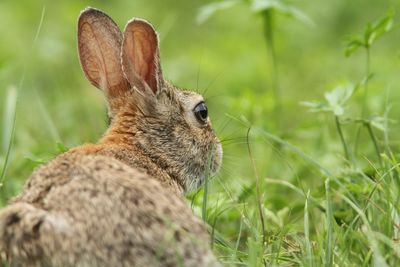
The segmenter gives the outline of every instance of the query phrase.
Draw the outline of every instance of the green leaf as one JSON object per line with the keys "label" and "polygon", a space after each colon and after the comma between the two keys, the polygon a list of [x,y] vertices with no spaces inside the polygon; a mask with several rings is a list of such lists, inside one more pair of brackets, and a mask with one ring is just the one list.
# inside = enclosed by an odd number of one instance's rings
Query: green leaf
{"label": "green leaf", "polygon": [[364,34],[365,42],[368,46],[370,46],[380,37],[391,30],[393,26],[393,23],[394,11],[391,10],[383,17],[379,19],[372,24],[368,24]]}
{"label": "green leaf", "polygon": [[25,156],[25,160],[26,159],[36,164],[43,164],[47,162],[48,160],[49,159],[45,159],[37,157],[33,155],[28,155],[30,156]]}
{"label": "green leaf", "polygon": [[253,0],[251,1],[251,5],[250,7],[253,12],[261,12],[269,9],[276,8],[278,8],[277,7],[279,3],[277,0]]}
{"label": "green leaf", "polygon": [[300,104],[306,107],[308,107],[310,112],[324,112],[329,111],[329,110],[328,106],[324,103],[318,102],[304,101],[300,103]]}
{"label": "green leaf", "polygon": [[[373,78],[374,74],[372,73],[370,73],[370,74],[364,77],[361,81],[359,85],[361,85],[365,86],[365,84],[366,84]],[[357,87],[356,89],[354,90],[358,89]],[[356,86],[358,87],[360,86]]]}
{"label": "green leaf", "polygon": [[325,99],[326,99],[331,110],[336,116],[340,116],[344,114],[344,106],[349,99],[352,95],[354,91],[354,86],[350,85],[345,85],[347,86],[339,86],[334,89],[334,90],[325,93]]}
{"label": "green leaf", "polygon": [[17,90],[15,86],[11,86],[6,90],[8,90],[7,95],[5,100],[4,111],[4,118],[2,126],[1,134],[2,134],[1,152],[6,153],[10,145],[12,137],[13,128],[14,128],[16,112],[17,98]]}
{"label": "green leaf", "polygon": [[393,22],[394,12],[395,11],[391,10],[386,13],[386,15],[380,18],[376,21],[372,23],[368,23],[365,28],[363,36],[358,35],[354,35],[349,38],[346,42],[345,51],[345,57],[349,57],[361,47],[368,48],[378,39],[383,35],[388,32],[393,28]]}
{"label": "green leaf", "polygon": [[267,10],[272,9],[282,14],[298,20],[308,25],[314,25],[313,21],[303,12],[294,6],[286,3],[281,0],[251,0],[247,1],[233,0],[227,0],[219,2],[215,2],[205,5],[200,8],[196,18],[196,23],[201,24],[206,21],[218,11],[228,9],[234,6],[239,3],[244,2],[248,2],[250,6],[251,11],[255,13],[259,13]]}
{"label": "green leaf", "polygon": [[228,9],[239,3],[239,1],[237,0],[228,0],[220,2],[215,2],[205,5],[200,8],[196,18],[196,23],[201,24],[208,20],[208,19],[218,11]]}
{"label": "green leaf", "polygon": [[271,9],[275,10],[280,13],[288,16],[298,20],[308,25],[314,25],[313,21],[303,12],[297,8],[292,5],[288,4],[281,0],[253,0],[251,1],[251,5],[250,7],[253,12],[257,13],[265,11]]}
{"label": "green leaf", "polygon": [[345,56],[348,57],[352,55],[355,52],[361,47],[365,47],[364,43],[363,42],[360,38],[359,36],[354,36],[348,39],[345,50]]}
{"label": "green leaf", "polygon": [[3,152],[5,155],[0,174],[0,184],[3,185],[7,169],[9,162],[13,140],[15,132],[16,112],[16,108],[18,99],[18,92],[16,87],[10,86],[7,93],[6,102],[4,113],[4,119],[2,133],[3,137],[2,142],[2,146],[0,152]]}
{"label": "green leaf", "polygon": [[344,108],[341,106],[336,106],[332,108],[333,113],[337,116],[340,116],[344,114]]}
{"label": "green leaf", "polygon": [[326,103],[320,102],[308,102],[310,101],[301,102],[302,105],[308,107],[310,112],[332,112],[334,115],[339,116],[343,115],[345,110],[345,105],[350,98],[353,94],[356,87],[351,84],[348,84],[344,86],[339,86],[335,87],[332,91],[325,93]]}
{"label": "green leaf", "polygon": [[377,129],[383,132],[384,132],[388,131],[387,126],[389,123],[393,123],[397,122],[393,120],[383,116],[374,116],[369,119],[369,120],[372,126]]}
{"label": "green leaf", "polygon": [[68,149],[63,143],[59,142],[57,142],[56,145],[57,149],[60,153],[64,153],[64,152],[68,151]]}
{"label": "green leaf", "polygon": [[255,189],[255,182],[254,182],[247,186],[245,186],[243,187],[237,199],[237,202],[240,203],[246,202],[249,197],[253,195],[254,195]]}

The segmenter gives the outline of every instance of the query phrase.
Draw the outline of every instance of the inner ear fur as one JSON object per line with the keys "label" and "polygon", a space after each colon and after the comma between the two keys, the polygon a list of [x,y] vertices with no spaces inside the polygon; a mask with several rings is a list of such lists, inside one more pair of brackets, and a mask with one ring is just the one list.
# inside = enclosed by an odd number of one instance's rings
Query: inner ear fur
{"label": "inner ear fur", "polygon": [[112,98],[116,96],[123,95],[126,91],[130,89],[130,85],[125,76],[122,70],[121,59],[120,60],[122,41],[122,34],[115,22],[106,14],[94,8],[87,8],[80,14],[78,22],[78,49],[80,62],[83,70],[88,80],[96,87],[104,91],[107,96]]}
{"label": "inner ear fur", "polygon": [[158,35],[151,24],[144,20],[135,18],[128,22],[125,28],[121,54],[123,70],[128,81],[134,86],[141,90],[146,90],[150,89],[154,96],[158,94],[162,86],[163,81],[159,56],[159,46]]}

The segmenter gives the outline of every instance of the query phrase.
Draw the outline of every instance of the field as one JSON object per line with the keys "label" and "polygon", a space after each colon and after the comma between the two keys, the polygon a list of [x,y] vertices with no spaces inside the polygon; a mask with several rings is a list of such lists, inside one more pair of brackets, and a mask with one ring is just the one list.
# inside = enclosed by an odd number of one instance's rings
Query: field
{"label": "field", "polygon": [[17,194],[34,168],[68,149],[83,143],[97,142],[107,127],[106,108],[102,94],[85,79],[78,61],[76,43],[76,23],[79,12],[87,6],[97,7],[112,16],[121,27],[132,17],[140,17],[151,21],[159,31],[161,44],[161,60],[164,76],[178,86],[202,92],[206,97],[214,127],[224,146],[224,163],[219,175],[207,179],[205,186],[187,196],[188,204],[209,225],[213,248],[220,261],[229,266],[400,266],[400,130],[398,120],[400,113],[400,17],[400,2],[396,0],[334,0],[329,1],[291,0],[172,1],[140,0],[102,1],[1,0],[0,8],[0,204],[4,205],[13,196]]}

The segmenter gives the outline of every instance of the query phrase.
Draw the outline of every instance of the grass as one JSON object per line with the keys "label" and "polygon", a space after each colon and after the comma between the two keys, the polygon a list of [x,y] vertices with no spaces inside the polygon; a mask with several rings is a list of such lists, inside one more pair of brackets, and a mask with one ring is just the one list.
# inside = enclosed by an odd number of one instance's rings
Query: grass
{"label": "grass", "polygon": [[15,130],[16,111],[17,97],[17,93],[16,88],[12,87],[8,89],[8,93],[6,99],[6,103],[4,111],[4,121],[2,129],[3,129],[2,136],[3,136],[2,145],[2,154],[4,154],[3,164],[0,176],[0,188],[3,186],[9,161],[11,151],[12,147]]}
{"label": "grass", "polygon": [[[177,85],[204,92],[211,114],[211,118],[224,147],[224,165],[219,175],[207,178],[205,187],[187,196],[194,212],[208,223],[215,254],[228,266],[398,266],[400,262],[400,153],[399,125],[396,120],[400,114],[400,95],[399,18],[390,10],[400,12],[400,4],[392,1],[355,0],[351,2],[341,0],[321,3],[310,0],[291,2],[289,8],[300,10],[314,22],[311,26],[282,14],[282,10],[271,10],[274,24],[267,27],[263,11],[255,13],[250,1],[215,5],[221,10],[197,25],[195,18],[211,1],[139,1],[123,0],[116,2],[92,1],[16,1],[6,0],[0,2],[0,30],[3,36],[0,45],[0,136],[2,141],[0,152],[0,200],[2,205],[21,190],[22,185],[34,168],[65,150],[83,143],[96,141],[106,129],[105,107],[101,94],[86,81],[80,69],[76,53],[76,19],[80,10],[89,5],[102,9],[114,17],[121,27],[132,16],[145,17],[161,31],[161,60],[164,74]],[[270,64],[276,58],[280,64]],[[290,1],[277,1],[286,4]]]}

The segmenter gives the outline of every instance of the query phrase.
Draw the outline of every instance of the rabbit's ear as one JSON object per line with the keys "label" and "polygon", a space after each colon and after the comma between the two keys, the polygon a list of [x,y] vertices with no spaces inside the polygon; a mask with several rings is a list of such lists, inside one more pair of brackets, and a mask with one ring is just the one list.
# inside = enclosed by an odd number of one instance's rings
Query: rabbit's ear
{"label": "rabbit's ear", "polygon": [[131,88],[123,73],[120,59],[122,39],[122,34],[118,27],[112,19],[104,13],[98,10],[92,8],[88,8],[83,11],[80,16],[78,22],[78,48],[79,56],[82,68],[86,76],[91,83],[98,88],[104,91],[108,97],[117,96]]}
{"label": "rabbit's ear", "polygon": [[129,21],[125,28],[122,49],[122,60],[123,70],[129,82],[133,85],[141,90],[146,90],[151,89],[155,96],[162,87],[163,80],[159,58],[159,47],[157,34],[151,24],[144,20],[138,19],[134,19]]}

